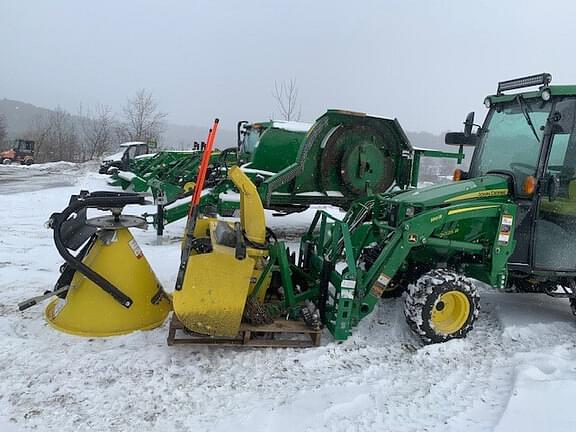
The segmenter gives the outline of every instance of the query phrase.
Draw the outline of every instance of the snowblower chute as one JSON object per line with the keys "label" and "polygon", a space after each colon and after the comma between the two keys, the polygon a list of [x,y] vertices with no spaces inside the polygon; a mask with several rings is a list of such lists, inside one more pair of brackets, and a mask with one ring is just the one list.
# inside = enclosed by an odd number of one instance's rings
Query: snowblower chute
{"label": "snowblower chute", "polygon": [[[268,255],[268,248],[265,242],[265,225],[264,212],[256,187],[238,167],[232,167],[229,172],[229,176],[239,190],[241,197],[240,223],[227,222],[210,218],[197,219],[193,241],[195,245],[187,263],[182,289],[174,292],[173,298],[174,310],[181,323],[190,330],[200,333],[215,336],[235,336],[238,332],[247,299],[265,265],[265,259]],[[259,297],[265,293],[266,284],[260,288]]]}

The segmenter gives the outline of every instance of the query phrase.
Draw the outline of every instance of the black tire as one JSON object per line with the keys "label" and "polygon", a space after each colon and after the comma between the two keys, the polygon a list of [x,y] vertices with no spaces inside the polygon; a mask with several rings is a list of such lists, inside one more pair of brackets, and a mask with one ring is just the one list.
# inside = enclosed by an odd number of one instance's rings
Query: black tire
{"label": "black tire", "polygon": [[571,298],[569,299],[571,310],[573,315],[576,316],[576,300],[575,298]]}
{"label": "black tire", "polygon": [[12,162],[12,160],[8,158],[7,158],[3,160],[2,163],[4,165],[10,165]]}
{"label": "black tire", "polygon": [[[408,287],[404,311],[407,322],[412,330],[421,338],[424,343],[433,343],[444,342],[456,338],[463,338],[470,332],[479,313],[479,296],[476,288],[470,280],[463,276],[446,269],[435,269],[424,274],[416,283]],[[443,321],[434,322],[433,313],[441,314],[445,307],[445,313],[450,314],[450,310],[455,311]],[[453,304],[448,306],[443,302],[450,299]]]}

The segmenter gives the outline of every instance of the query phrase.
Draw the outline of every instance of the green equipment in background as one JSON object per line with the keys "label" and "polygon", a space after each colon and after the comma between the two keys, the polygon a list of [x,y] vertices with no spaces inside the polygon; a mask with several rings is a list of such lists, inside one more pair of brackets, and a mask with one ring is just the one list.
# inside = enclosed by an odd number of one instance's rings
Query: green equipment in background
{"label": "green equipment in background", "polygon": [[[325,204],[348,208],[353,201],[360,197],[395,189],[404,189],[417,184],[420,158],[424,156],[456,159],[459,163],[465,158],[461,147],[458,153],[413,148],[397,120],[340,110],[329,110],[311,126],[305,123],[273,121],[249,124],[240,121],[238,125],[238,163],[255,184],[265,207],[285,214],[304,210],[311,205]],[[237,212],[239,207],[238,194],[231,182],[224,178],[209,194],[204,196],[201,206],[211,206],[216,213],[228,216]],[[188,209],[188,202],[180,205],[171,205],[163,210],[164,223],[170,223],[186,216]],[[158,224],[158,218],[154,217],[154,224]]]}

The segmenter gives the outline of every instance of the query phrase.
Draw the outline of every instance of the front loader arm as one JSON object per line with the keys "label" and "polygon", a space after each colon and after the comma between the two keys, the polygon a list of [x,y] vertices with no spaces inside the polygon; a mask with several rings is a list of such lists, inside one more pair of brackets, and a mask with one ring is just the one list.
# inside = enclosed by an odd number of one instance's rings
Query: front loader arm
{"label": "front loader arm", "polygon": [[[396,274],[408,257],[411,251],[416,248],[440,248],[475,255],[483,255],[486,262],[479,266],[471,266],[469,275],[475,277],[496,287],[504,288],[507,278],[507,262],[514,249],[516,242],[514,238],[514,221],[516,214],[516,204],[483,201],[477,201],[472,204],[469,203],[427,211],[404,222],[396,229],[375,221],[379,229],[388,229],[390,233],[384,248],[372,266],[358,281],[357,301],[355,305],[357,315],[361,318],[369,314],[377,303],[384,289]],[[470,242],[437,237],[433,234],[445,225],[467,219],[488,219],[494,219],[499,225],[495,228],[496,236],[490,243],[475,241]],[[377,286],[376,281],[380,282]]]}

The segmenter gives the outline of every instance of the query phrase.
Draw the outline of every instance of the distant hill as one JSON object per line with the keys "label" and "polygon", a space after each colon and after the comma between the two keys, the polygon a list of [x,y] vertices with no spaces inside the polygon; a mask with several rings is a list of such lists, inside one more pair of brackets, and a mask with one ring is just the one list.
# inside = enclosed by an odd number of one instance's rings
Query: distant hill
{"label": "distant hill", "polygon": [[429,148],[441,150],[445,150],[450,151],[450,147],[444,144],[444,139],[443,135],[435,135],[431,133],[425,132],[406,132],[410,141],[414,147],[425,148]]}
{"label": "distant hill", "polygon": [[15,137],[30,129],[36,120],[36,119],[50,114],[51,110],[45,108],[41,108],[31,104],[7,99],[0,99],[0,114],[6,119],[7,132],[10,137]]}
{"label": "distant hill", "polygon": [[[6,120],[7,131],[9,138],[16,138],[33,128],[34,123],[39,119],[50,114],[52,110],[40,107],[24,102],[6,99],[0,99],[0,113]],[[192,148],[193,142],[205,140],[208,128],[190,125],[179,125],[167,123],[165,132],[163,135],[161,145],[166,148],[187,149]],[[216,144],[217,147],[222,148],[230,147],[236,145],[236,132],[224,129],[219,129]],[[79,122],[82,118],[73,114],[72,117]]]}
{"label": "distant hill", "polygon": [[[167,124],[167,128],[162,137],[163,146],[178,149],[184,149],[191,148],[194,141],[202,142],[206,140],[208,129],[205,127],[191,126],[171,124]],[[230,147],[235,147],[237,143],[236,132],[230,130],[218,128],[217,139],[216,137],[215,147],[222,149]]]}

